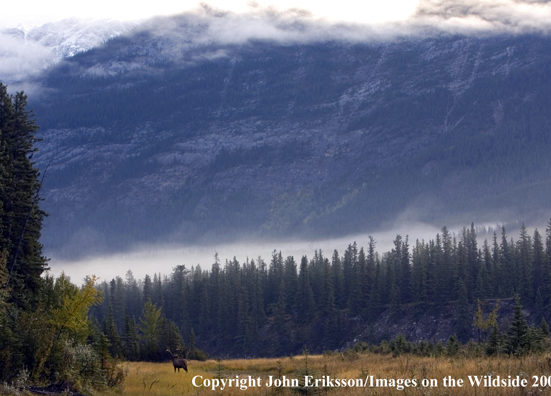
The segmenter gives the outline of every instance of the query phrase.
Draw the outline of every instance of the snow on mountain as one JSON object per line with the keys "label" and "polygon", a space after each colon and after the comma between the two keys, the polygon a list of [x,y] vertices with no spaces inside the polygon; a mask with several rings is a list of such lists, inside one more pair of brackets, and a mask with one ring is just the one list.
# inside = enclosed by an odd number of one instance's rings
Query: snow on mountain
{"label": "snow on mountain", "polygon": [[8,84],[21,81],[42,71],[65,58],[71,57],[79,53],[101,45],[107,41],[122,34],[137,25],[137,22],[127,22],[112,20],[84,20],[72,18],[37,26],[19,26],[15,28],[0,30],[0,81]]}

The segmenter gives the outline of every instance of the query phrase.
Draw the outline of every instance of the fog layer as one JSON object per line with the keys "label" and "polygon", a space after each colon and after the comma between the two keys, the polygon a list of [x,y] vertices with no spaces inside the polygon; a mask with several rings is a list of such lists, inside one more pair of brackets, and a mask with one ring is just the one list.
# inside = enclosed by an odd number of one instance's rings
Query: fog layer
{"label": "fog layer", "polygon": [[[279,43],[303,43],[315,41],[334,40],[347,42],[362,42],[392,40],[408,37],[421,37],[445,33],[475,35],[486,34],[512,34],[531,33],[548,34],[551,27],[551,1],[493,0],[421,0],[414,12],[407,11],[408,18],[399,11],[395,13],[405,19],[379,18],[380,22],[362,22],[362,18],[342,17],[340,22],[328,17],[322,17],[300,8],[279,9],[257,5],[249,7],[249,13],[236,13],[204,4],[193,11],[189,11],[177,18],[158,17],[141,22],[139,29],[145,29],[157,35],[169,38],[165,50],[167,55],[179,53],[179,47],[199,46],[209,44],[241,44],[251,40],[272,40]],[[124,33],[139,22],[120,22],[112,20],[86,20],[69,19],[32,28],[19,28],[0,30],[0,82],[15,83],[37,73],[67,57],[99,45],[111,38]],[[359,8],[357,15],[363,14]]]}

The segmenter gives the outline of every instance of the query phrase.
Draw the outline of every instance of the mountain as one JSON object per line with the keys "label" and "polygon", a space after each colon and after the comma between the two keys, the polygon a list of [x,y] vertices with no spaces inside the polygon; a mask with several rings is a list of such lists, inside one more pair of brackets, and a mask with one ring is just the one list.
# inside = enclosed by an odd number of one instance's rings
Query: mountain
{"label": "mountain", "polygon": [[549,217],[551,185],[550,172],[551,38],[536,34],[468,36],[440,32],[382,40],[319,39],[306,41],[248,40],[237,42],[198,40],[209,28],[182,16],[163,19],[61,62],[35,80],[44,93],[31,100],[41,128],[37,161],[44,173],[44,207],[50,214],[42,240],[49,251],[63,256],[124,249],[141,242],[184,243],[233,240],[248,237],[326,237],[374,230],[400,218],[442,224]]}

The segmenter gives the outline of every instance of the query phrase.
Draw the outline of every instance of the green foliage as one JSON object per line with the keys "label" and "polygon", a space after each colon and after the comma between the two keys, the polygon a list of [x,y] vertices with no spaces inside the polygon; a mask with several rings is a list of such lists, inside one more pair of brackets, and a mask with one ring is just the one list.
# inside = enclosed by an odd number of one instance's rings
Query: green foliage
{"label": "green foliage", "polygon": [[461,347],[461,345],[456,334],[455,333],[447,340],[446,345],[446,352],[448,356],[456,356],[458,353]]}
{"label": "green foliage", "polygon": [[395,339],[390,342],[390,347],[394,356],[396,356],[400,355],[404,353],[410,353],[412,350],[412,345],[406,339],[404,335],[400,334],[398,334],[398,335]]}
{"label": "green foliage", "polygon": [[144,354],[150,358],[148,359],[154,359],[158,351],[159,331],[159,319],[161,315],[161,308],[158,308],[149,300],[145,303],[140,321],[139,328],[142,333],[142,338],[144,342]]}
{"label": "green foliage", "polygon": [[[94,286],[96,279],[95,277],[88,278],[85,284],[80,288],[70,283],[67,277],[63,273],[58,279],[47,278],[44,285],[44,295],[50,297],[54,296],[55,300],[48,298],[44,300],[38,311],[31,314],[32,318],[26,316],[30,314],[26,312],[22,315],[30,322],[27,335],[33,338],[36,342],[34,357],[34,363],[32,373],[34,379],[37,380],[49,374],[59,363],[58,359],[64,342],[71,342],[84,343],[89,335],[89,327],[88,312],[90,307],[101,302],[101,297],[98,291]],[[49,364],[48,368],[44,367]]]}

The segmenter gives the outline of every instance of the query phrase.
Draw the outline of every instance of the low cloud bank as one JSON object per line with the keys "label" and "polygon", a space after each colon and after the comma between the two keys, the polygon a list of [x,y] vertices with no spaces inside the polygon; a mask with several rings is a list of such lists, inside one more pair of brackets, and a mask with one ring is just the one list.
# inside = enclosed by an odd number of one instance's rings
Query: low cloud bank
{"label": "low cloud bank", "polygon": [[[293,256],[298,263],[304,254],[309,258],[313,257],[315,250],[321,250],[324,256],[330,258],[336,248],[341,256],[348,246],[355,241],[359,247],[367,248],[370,234],[367,233],[314,241],[297,240],[277,241],[246,241],[231,243],[188,246],[178,247],[173,245],[159,246],[140,246],[129,252],[62,261],[53,256],[49,264],[54,275],[59,275],[62,271],[78,284],[88,275],[97,275],[103,280],[109,280],[117,276],[123,277],[128,270],[132,271],[135,277],[142,278],[147,274],[152,275],[157,272],[168,276],[177,265],[184,265],[188,268],[199,265],[205,270],[210,270],[214,261],[214,256],[217,252],[222,265],[235,256],[240,263],[246,262],[247,258],[256,260],[259,256],[269,265],[273,251],[281,252],[284,257]],[[396,235],[400,234],[404,238],[409,235],[410,245],[415,243],[416,239],[432,240],[440,230],[434,226],[418,223],[416,224],[405,224],[388,231],[382,231],[371,234],[375,239],[377,252],[383,253],[391,249]]]}
{"label": "low cloud bank", "polygon": [[[238,45],[254,40],[265,40],[285,44],[296,44],[328,40],[354,43],[363,42],[381,42],[400,39],[425,37],[444,33],[471,35],[536,33],[547,34],[551,31],[551,1],[528,0],[422,0],[411,17],[403,20],[368,24],[356,22],[333,22],[313,15],[306,10],[293,8],[284,11],[262,6],[250,7],[249,13],[236,13],[204,5],[193,11],[173,17],[154,18],[141,23],[97,20],[87,21],[69,19],[30,29],[19,28],[0,31],[0,81],[7,83],[17,82],[41,71],[62,59],[97,46],[117,35],[145,30],[157,41],[156,56],[176,60],[191,49],[207,45]],[[223,52],[211,56],[224,56]],[[130,30],[138,25],[137,30]]]}
{"label": "low cloud bank", "polygon": [[[252,39],[299,43],[315,41],[336,40],[356,42],[390,40],[400,37],[417,36],[422,37],[438,33],[466,34],[537,33],[548,34],[551,30],[551,1],[493,0],[421,0],[416,10],[410,18],[403,20],[368,24],[353,21],[337,23],[314,17],[306,10],[292,9],[285,11],[277,11],[269,7],[259,7],[246,14],[236,14],[205,6],[190,16],[186,23],[202,33],[193,39],[198,43],[240,44]],[[152,21],[156,31],[163,35],[173,33],[182,29],[169,23],[158,26]],[[185,40],[191,39],[188,31]],[[175,18],[174,23],[180,23]]]}

